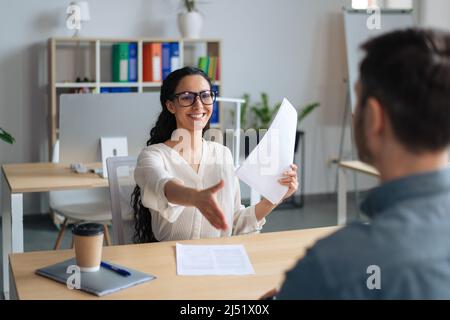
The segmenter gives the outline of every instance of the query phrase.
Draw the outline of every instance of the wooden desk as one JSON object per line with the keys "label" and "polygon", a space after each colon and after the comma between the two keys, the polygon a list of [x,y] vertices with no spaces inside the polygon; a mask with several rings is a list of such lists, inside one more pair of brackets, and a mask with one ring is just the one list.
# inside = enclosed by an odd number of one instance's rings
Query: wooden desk
{"label": "wooden desk", "polygon": [[377,170],[371,166],[359,161],[343,161],[338,163],[338,218],[337,225],[345,225],[347,221],[347,192],[346,171],[350,170],[375,177],[379,177],[379,174]]}
{"label": "wooden desk", "polygon": [[73,250],[31,252],[11,255],[10,264],[15,289],[18,299],[173,299],[257,299],[269,290],[280,285],[284,278],[284,272],[292,267],[299,258],[305,254],[305,250],[319,239],[337,231],[337,227],[249,235],[226,238],[178,241],[185,244],[244,244],[255,271],[255,275],[245,276],[177,276],[176,271],[175,241],[148,244],[104,247],[103,258],[122,265],[155,275],[158,279],[99,298],[79,290],[69,290],[65,285],[34,274],[35,269],[59,262],[74,256]]}
{"label": "wooden desk", "polygon": [[[26,164],[8,164],[2,166],[3,178],[3,211],[2,225],[3,243],[3,292],[6,300],[9,295],[9,280],[8,255],[12,252],[23,252],[23,193],[34,192],[41,192],[76,189],[85,189],[101,187],[108,187],[108,181],[93,173],[82,174],[72,173],[68,165],[49,163],[28,163]],[[88,165],[89,168],[101,167],[100,163]]]}

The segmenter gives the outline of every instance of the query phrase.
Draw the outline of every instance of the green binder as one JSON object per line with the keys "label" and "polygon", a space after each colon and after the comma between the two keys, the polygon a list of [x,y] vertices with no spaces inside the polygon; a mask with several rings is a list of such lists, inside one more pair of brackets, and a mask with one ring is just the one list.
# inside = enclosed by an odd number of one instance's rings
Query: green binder
{"label": "green binder", "polygon": [[129,43],[117,43],[112,46],[112,77],[113,82],[128,82],[128,69],[129,47]]}
{"label": "green binder", "polygon": [[207,74],[208,74],[209,62],[209,57],[205,56],[201,56],[203,57],[199,57],[198,64],[198,68],[205,72]]}

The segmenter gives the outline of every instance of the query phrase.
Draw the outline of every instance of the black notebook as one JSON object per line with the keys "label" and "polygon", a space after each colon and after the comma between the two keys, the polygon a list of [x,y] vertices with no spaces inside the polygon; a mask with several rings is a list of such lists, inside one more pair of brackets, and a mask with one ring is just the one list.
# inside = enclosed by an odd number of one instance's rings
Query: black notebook
{"label": "black notebook", "polygon": [[[87,292],[98,296],[102,296],[140,284],[149,281],[156,279],[156,277],[152,275],[118,265],[107,262],[110,264],[119,268],[124,269],[130,272],[131,276],[123,276],[109,269],[101,267],[99,271],[95,272],[80,272],[80,289]],[[49,266],[36,270],[36,274],[49,278],[67,285],[67,281],[71,275],[73,280],[74,272],[68,268],[71,266],[76,265],[75,257],[68,260]],[[72,284],[76,284],[75,280]]]}

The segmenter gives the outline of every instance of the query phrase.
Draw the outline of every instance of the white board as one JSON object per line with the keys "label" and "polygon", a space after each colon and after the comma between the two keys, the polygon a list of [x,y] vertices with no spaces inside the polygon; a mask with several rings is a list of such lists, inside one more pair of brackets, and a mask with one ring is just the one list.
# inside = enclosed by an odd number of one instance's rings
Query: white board
{"label": "white board", "polygon": [[348,69],[348,79],[350,87],[350,102],[353,110],[356,103],[356,97],[353,88],[359,77],[359,67],[361,60],[363,57],[363,51],[360,50],[360,46],[369,39],[394,30],[408,28],[414,26],[414,18],[412,10],[382,10],[381,13],[379,22],[380,22],[381,29],[369,29],[367,22],[375,12],[368,12],[365,10],[352,10],[344,9],[344,17],[346,44]]}

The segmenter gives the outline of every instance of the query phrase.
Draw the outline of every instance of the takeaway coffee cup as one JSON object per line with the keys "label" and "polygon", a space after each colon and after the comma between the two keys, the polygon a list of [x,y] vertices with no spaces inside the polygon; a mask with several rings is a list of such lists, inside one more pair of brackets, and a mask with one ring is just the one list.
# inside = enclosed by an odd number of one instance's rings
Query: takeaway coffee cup
{"label": "takeaway coffee cup", "polygon": [[76,260],[77,265],[82,272],[94,272],[99,270],[101,261],[103,241],[103,225],[95,223],[85,223],[81,224],[75,225],[72,230],[74,241]]}

